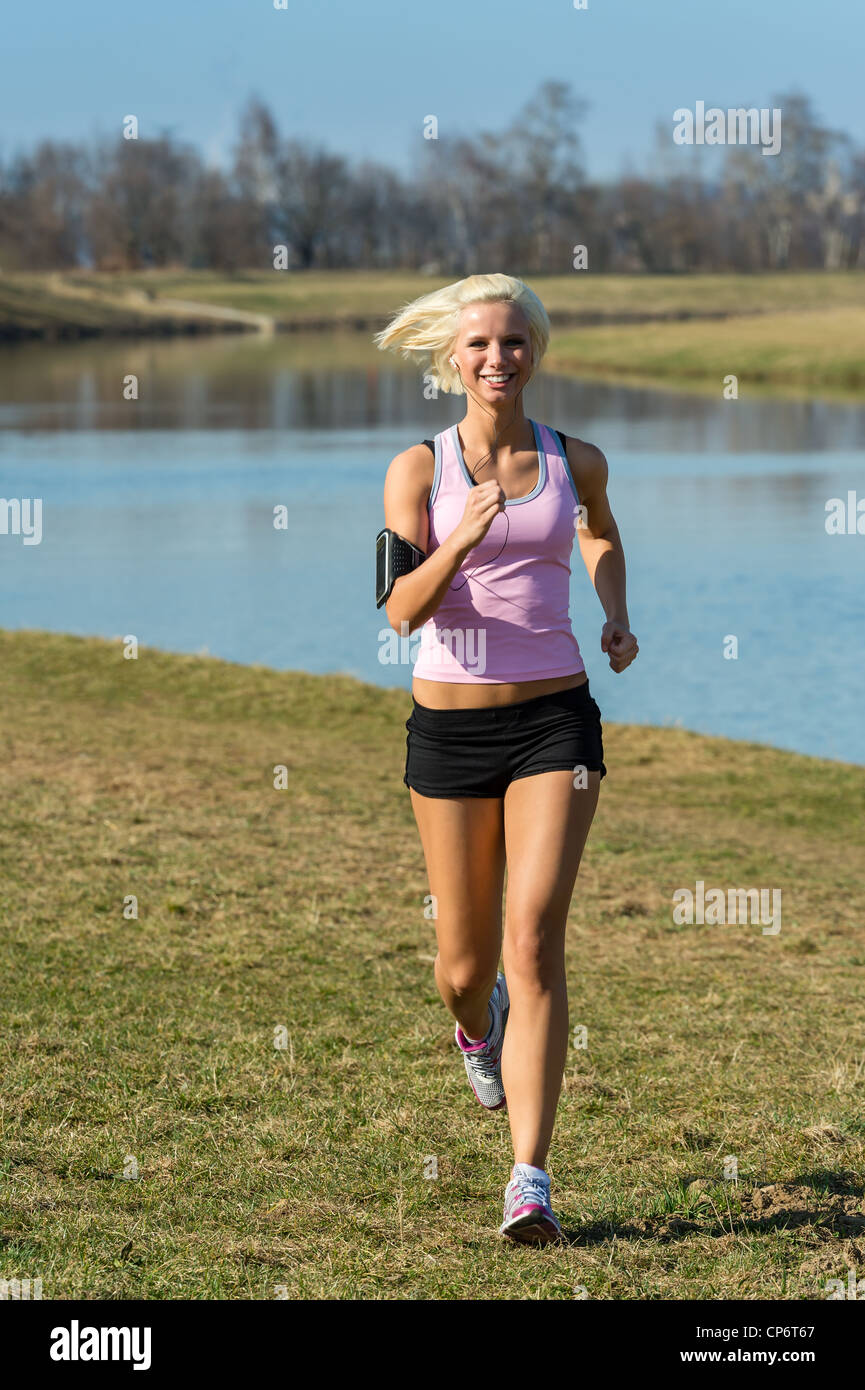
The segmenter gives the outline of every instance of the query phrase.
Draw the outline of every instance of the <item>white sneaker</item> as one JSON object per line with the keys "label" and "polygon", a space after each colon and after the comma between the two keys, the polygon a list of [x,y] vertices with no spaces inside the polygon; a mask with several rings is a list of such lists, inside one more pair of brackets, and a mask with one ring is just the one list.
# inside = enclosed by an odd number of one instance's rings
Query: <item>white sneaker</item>
{"label": "white sneaker", "polygon": [[501,1075],[501,1054],[509,1008],[509,998],[504,975],[499,971],[489,1006],[492,1021],[486,1038],[478,1043],[470,1043],[457,1023],[455,1033],[456,1042],[463,1054],[466,1072],[475,1096],[486,1109],[497,1110],[507,1105]]}
{"label": "white sneaker", "polygon": [[561,1240],[563,1235],[562,1229],[550,1206],[549,1184],[528,1175],[517,1175],[514,1170],[505,1192],[504,1220],[499,1233],[521,1243],[543,1245]]}

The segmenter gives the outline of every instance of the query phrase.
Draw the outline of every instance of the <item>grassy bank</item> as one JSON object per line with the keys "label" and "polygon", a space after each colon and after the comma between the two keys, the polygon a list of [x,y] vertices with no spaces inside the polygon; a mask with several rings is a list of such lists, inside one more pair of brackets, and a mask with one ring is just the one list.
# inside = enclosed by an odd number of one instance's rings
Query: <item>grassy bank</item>
{"label": "grassy bank", "polygon": [[755,387],[858,396],[865,382],[865,310],[838,306],[830,309],[756,315],[746,318],[728,318],[710,325],[696,321],[635,326],[598,327],[587,330],[567,330],[556,334],[545,362],[547,369],[580,375],[616,376],[631,381],[652,380],[680,387],[712,383],[719,398],[727,374],[736,375],[742,394],[752,394]]}
{"label": "grassy bank", "polygon": [[[741,377],[742,385],[808,392],[856,393],[865,383],[865,273],[796,272],[765,275],[625,276],[529,276],[549,311],[555,328],[549,366],[575,374],[604,375],[719,391],[719,379],[731,372]],[[79,273],[13,274],[0,276],[0,334],[8,339],[121,333],[127,335],[254,330],[272,332],[352,329],[369,335],[406,301],[440,286],[446,280],[401,272],[245,272],[232,275],[185,271],[118,274]]]}
{"label": "grassy bank", "polygon": [[[284,1285],[292,1297],[437,1298],[572,1298],[578,1284],[593,1298],[817,1298],[852,1266],[865,1273],[865,1136],[861,842],[865,770],[675,730],[606,726],[607,777],[571,911],[567,961],[572,1023],[588,1026],[589,1050],[570,1053],[550,1167],[570,1245],[543,1252],[505,1248],[495,1236],[510,1153],[506,1121],[473,1101],[432,976],[433,924],[424,918],[424,864],[402,778],[408,695],[341,677],[322,678],[149,651],[124,662],[118,643],[31,632],[0,632],[2,863],[3,1160],[0,1277],[42,1277],[44,1297],[273,1298]],[[775,885],[783,890],[782,932],[764,937],[758,927],[673,926],[671,895],[699,878],[717,886]],[[739,1185],[722,1181],[725,1157],[738,1158]],[[274,764],[288,767],[288,790],[273,790]],[[128,894],[138,896],[138,920],[122,918]]]}

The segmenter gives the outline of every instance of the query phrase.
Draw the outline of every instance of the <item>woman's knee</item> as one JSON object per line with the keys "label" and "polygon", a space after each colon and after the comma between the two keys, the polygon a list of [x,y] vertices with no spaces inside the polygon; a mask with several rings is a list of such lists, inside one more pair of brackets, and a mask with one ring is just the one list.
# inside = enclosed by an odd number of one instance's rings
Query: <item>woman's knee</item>
{"label": "woman's knee", "polygon": [[487,952],[464,954],[449,958],[439,950],[439,967],[450,989],[457,998],[471,998],[494,986],[498,964],[498,951],[494,958]]}
{"label": "woman's knee", "polygon": [[526,986],[544,991],[559,987],[564,979],[564,929],[557,924],[544,924],[530,920],[507,928],[504,943],[504,960],[505,972],[509,979],[518,980]]}

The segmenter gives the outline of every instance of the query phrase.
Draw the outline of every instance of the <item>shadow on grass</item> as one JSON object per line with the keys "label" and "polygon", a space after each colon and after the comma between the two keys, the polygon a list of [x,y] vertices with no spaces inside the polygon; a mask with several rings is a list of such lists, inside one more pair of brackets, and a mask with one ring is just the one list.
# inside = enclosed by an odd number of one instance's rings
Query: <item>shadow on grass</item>
{"label": "shadow on grass", "polygon": [[698,1214],[696,1218],[665,1212],[630,1222],[602,1221],[580,1226],[563,1226],[564,1243],[582,1247],[603,1244],[612,1240],[672,1242],[696,1234],[716,1238],[740,1235],[756,1235],[811,1226],[840,1237],[865,1235],[865,1213],[858,1208],[865,1193],[863,1175],[851,1171],[822,1169],[799,1175],[790,1183],[757,1183],[735,1190],[735,1198],[739,1211],[722,1211],[708,1198],[713,1213]]}

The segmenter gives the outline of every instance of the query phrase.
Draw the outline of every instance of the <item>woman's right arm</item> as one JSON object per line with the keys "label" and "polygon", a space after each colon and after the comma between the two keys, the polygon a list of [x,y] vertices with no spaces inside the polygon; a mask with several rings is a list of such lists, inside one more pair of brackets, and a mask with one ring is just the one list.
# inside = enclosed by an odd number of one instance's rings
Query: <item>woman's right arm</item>
{"label": "woman's right arm", "polygon": [[[439,607],[449,586],[469,552],[486,533],[496,514],[503,509],[504,496],[497,482],[490,481],[469,489],[464,515],[459,524],[417,568],[396,580],[385,608],[390,627],[402,635],[412,632],[423,624]],[[385,525],[425,553],[429,540],[429,522],[428,505],[434,470],[433,456],[426,444],[414,445],[393,459],[387,471],[384,490]]]}

